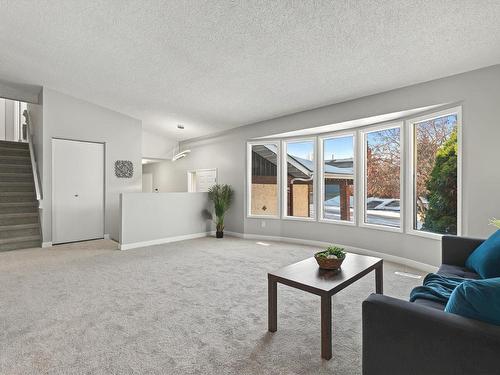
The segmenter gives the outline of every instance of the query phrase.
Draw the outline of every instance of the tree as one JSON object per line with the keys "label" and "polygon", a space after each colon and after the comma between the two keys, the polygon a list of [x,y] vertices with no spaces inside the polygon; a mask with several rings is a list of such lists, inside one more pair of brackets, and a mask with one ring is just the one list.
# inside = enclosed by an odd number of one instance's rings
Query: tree
{"label": "tree", "polygon": [[449,138],[438,150],[436,154],[435,162],[426,185],[429,206],[425,216],[422,229],[436,233],[449,234],[457,234],[457,132],[455,128]]}
{"label": "tree", "polygon": [[399,198],[400,190],[400,182],[399,178],[400,170],[400,132],[399,128],[394,128],[372,133],[367,145],[367,182],[368,180],[367,191],[368,197],[389,198]]}

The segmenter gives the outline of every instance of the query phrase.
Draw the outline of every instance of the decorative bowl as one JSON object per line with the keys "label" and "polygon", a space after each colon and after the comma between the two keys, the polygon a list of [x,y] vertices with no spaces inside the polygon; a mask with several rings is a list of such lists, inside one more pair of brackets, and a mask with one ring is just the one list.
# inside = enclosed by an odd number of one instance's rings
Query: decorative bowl
{"label": "decorative bowl", "polygon": [[320,252],[315,254],[315,258],[318,264],[321,269],[334,270],[340,269],[342,263],[345,259],[345,254],[343,258],[329,258],[322,256],[318,256],[318,254],[323,252]]}

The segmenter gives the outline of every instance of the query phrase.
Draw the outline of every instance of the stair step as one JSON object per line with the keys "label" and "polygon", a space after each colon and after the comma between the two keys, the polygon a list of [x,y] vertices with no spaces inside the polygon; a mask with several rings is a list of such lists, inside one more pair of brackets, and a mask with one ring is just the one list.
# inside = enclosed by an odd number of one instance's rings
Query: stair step
{"label": "stair step", "polygon": [[0,181],[0,192],[25,192],[34,191],[34,183],[33,181],[27,182],[20,182],[4,181]]}
{"label": "stair step", "polygon": [[9,225],[28,224],[39,223],[39,214],[36,212],[32,213],[16,213],[0,214],[0,226]]}
{"label": "stair step", "polygon": [[26,224],[10,225],[0,226],[0,240],[5,239],[22,237],[31,236],[40,236],[40,229],[38,223],[32,223],[30,224]]}
{"label": "stair step", "polygon": [[0,141],[0,147],[5,148],[12,148],[25,149],[29,149],[29,145],[27,142],[23,142],[5,141]]}
{"label": "stair step", "polygon": [[34,223],[30,223],[32,224],[24,224],[8,225],[4,225],[0,226],[0,232],[5,231],[14,230],[25,229],[38,228],[38,224]]}
{"label": "stair step", "polygon": [[0,173],[28,173],[32,172],[32,169],[31,164],[16,164],[0,163]]}
{"label": "stair step", "polygon": [[31,235],[21,236],[13,238],[3,239],[0,238],[0,251],[16,250],[19,249],[32,248],[41,247],[41,237],[38,233],[38,235]]}
{"label": "stair step", "polygon": [[24,236],[7,238],[3,239],[0,239],[0,245],[4,244],[15,243],[33,241],[37,241],[41,238],[39,234],[38,235]]}
{"label": "stair step", "polygon": [[27,173],[26,172],[18,173],[10,173],[0,172],[0,181],[7,182],[28,182],[32,180],[33,176],[31,172]]}
{"label": "stair step", "polygon": [[23,148],[1,147],[3,146],[1,144],[0,147],[0,155],[7,156],[24,156],[28,155],[29,157],[29,149]]}
{"label": "stair step", "polygon": [[0,163],[5,164],[10,164],[27,165],[31,165],[31,160],[30,156],[26,156],[8,155],[4,155],[0,153]]}
{"label": "stair step", "polygon": [[36,197],[33,191],[25,192],[4,192],[0,191],[0,203],[11,203],[30,202],[35,203],[36,201]]}
{"label": "stair step", "polygon": [[37,211],[38,207],[38,201],[32,201],[30,202],[0,202],[0,214],[17,213],[32,213]]}
{"label": "stair step", "polygon": [[36,240],[34,241],[29,241],[19,242],[4,244],[0,244],[0,251],[7,251],[23,249],[37,248],[41,247],[41,240]]}

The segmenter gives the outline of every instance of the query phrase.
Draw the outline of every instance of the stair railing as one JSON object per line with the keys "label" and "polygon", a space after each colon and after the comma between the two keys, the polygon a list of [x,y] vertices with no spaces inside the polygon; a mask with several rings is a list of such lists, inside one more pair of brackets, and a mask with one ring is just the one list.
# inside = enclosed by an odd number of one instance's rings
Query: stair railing
{"label": "stair railing", "polygon": [[28,110],[24,110],[23,115],[26,118],[27,138],[29,146],[30,155],[32,170],[34,181],[36,197],[37,201],[40,201],[42,198],[42,193],[39,180],[38,169],[36,160],[35,155],[33,143],[33,135],[31,127],[32,126],[31,119],[30,115]]}

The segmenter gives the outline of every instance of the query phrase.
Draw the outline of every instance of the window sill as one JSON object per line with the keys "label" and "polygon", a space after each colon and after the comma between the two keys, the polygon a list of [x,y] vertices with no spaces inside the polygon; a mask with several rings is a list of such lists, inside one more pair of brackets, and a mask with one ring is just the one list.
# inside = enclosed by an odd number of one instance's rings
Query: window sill
{"label": "window sill", "polygon": [[401,227],[393,227],[380,225],[374,224],[369,224],[362,222],[360,222],[359,226],[360,228],[364,228],[376,230],[385,231],[396,233],[404,233]]}
{"label": "window sill", "polygon": [[323,223],[329,224],[349,226],[356,227],[356,222],[354,221],[346,221],[330,219],[319,219],[318,222]]}
{"label": "window sill", "polygon": [[438,234],[429,232],[420,231],[412,229],[411,229],[406,232],[406,233],[410,235],[427,238],[430,239],[437,240],[441,241],[443,236],[442,234]]}
{"label": "window sill", "polygon": [[272,215],[266,216],[268,215],[247,215],[247,219],[258,219],[263,220],[267,219],[274,220],[280,220],[280,217],[278,216]]}
{"label": "window sill", "polygon": [[316,222],[316,218],[297,217],[288,216],[285,216],[281,218],[283,219],[281,220],[294,221],[311,222]]}

